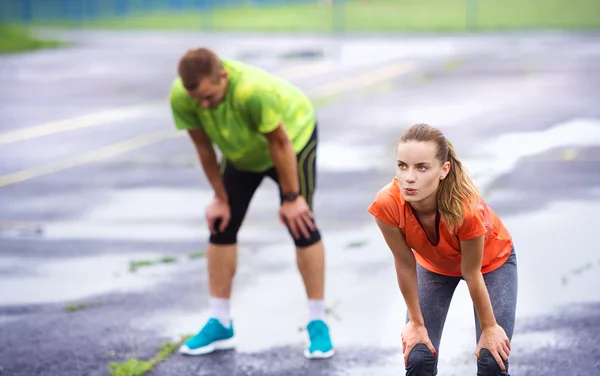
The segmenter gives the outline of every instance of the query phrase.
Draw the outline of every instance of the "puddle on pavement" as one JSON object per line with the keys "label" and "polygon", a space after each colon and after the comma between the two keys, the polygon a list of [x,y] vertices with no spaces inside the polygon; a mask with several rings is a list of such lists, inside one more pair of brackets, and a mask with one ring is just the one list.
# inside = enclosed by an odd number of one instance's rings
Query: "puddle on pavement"
{"label": "puddle on pavement", "polygon": [[317,164],[320,172],[359,172],[373,170],[380,171],[386,169],[393,172],[393,167],[389,168],[393,161],[393,149],[387,150],[385,146],[379,145],[373,145],[349,144],[345,142],[323,141],[319,146]]}
{"label": "puddle on pavement", "polygon": [[[259,253],[241,255],[238,265],[238,274],[249,275],[242,288],[234,289],[231,309],[237,335],[238,351],[245,352],[263,351],[276,346],[296,346],[305,344],[307,339],[305,328],[307,316],[307,307],[304,288],[295,263],[295,252],[292,244],[288,242],[261,248]],[[328,232],[325,236],[326,255],[329,272],[327,279],[327,306],[331,312],[328,316],[335,342],[338,346],[364,346],[370,344],[381,347],[382,338],[391,336],[385,327],[365,325],[364,317],[371,317],[370,321],[378,324],[385,321],[391,312],[380,309],[375,315],[370,307],[399,298],[391,260],[386,249],[363,248],[364,252],[348,252],[345,247],[349,243],[365,240],[365,232],[360,230],[349,232]],[[183,334],[196,333],[207,319],[208,311],[191,312],[187,310],[167,310],[157,312],[151,317],[138,324],[148,328],[161,328],[161,335],[177,338]],[[363,264],[378,261],[388,264],[388,272],[385,277],[379,277],[365,284],[363,276],[356,271]]]}
{"label": "puddle on pavement", "polygon": [[[208,189],[185,190],[181,189],[148,189],[116,190],[109,192],[100,200],[94,201],[95,207],[91,207],[85,216],[74,221],[50,221],[43,224],[43,239],[61,240],[70,239],[131,240],[158,241],[205,241],[209,234],[204,221],[204,207],[212,200],[213,192]],[[248,224],[240,232],[240,240],[253,242],[257,241],[287,239],[287,234],[281,225],[277,229],[252,225],[253,218],[268,218],[270,223],[277,222],[278,201],[274,198],[272,189],[259,189],[251,206],[251,212],[248,216]]]}
{"label": "puddle on pavement", "polygon": [[[41,262],[27,261],[28,273],[11,276],[0,277],[0,284],[3,288],[0,292],[0,305],[10,305],[33,304],[65,302],[88,298],[94,295],[112,292],[135,292],[149,289],[167,279],[178,270],[171,265],[156,265],[131,273],[129,269],[131,260],[148,259],[152,260],[157,258],[156,254],[144,254],[136,253],[132,254],[90,256],[67,259],[63,258],[50,261],[45,259]],[[15,258],[1,258],[0,261],[4,266],[12,264],[16,267],[22,267],[24,260]]]}
{"label": "puddle on pavement", "polygon": [[416,41],[404,40],[398,42],[369,40],[365,41],[354,41],[346,43],[339,43],[338,48],[340,61],[345,62],[347,61],[356,64],[364,63],[375,64],[398,59],[405,58],[445,57],[448,56],[453,57],[458,51],[456,42],[448,40],[426,41],[420,40]]}
{"label": "puddle on pavement", "polygon": [[325,52],[321,49],[316,48],[312,49],[302,49],[294,50],[282,53],[280,55],[281,58],[287,60],[310,60],[323,59],[325,56]]}
{"label": "puddle on pavement", "polygon": [[474,155],[463,162],[473,176],[479,188],[484,191],[500,176],[511,171],[522,157],[537,155],[556,148],[565,147],[590,146],[600,146],[600,119],[574,119],[540,131],[511,133],[503,134],[495,138],[490,142],[486,142],[474,148]]}
{"label": "puddle on pavement", "polygon": [[0,238],[38,238],[42,236],[44,232],[43,227],[44,226],[32,224],[25,225],[21,224],[16,224],[0,223]]}

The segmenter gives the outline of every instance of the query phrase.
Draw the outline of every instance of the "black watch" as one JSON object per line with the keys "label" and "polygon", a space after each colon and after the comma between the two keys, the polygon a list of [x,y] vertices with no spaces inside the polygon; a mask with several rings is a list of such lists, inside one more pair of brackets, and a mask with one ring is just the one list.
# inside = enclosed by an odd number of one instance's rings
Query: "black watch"
{"label": "black watch", "polygon": [[283,201],[287,201],[292,202],[296,200],[299,195],[299,193],[287,193],[282,195],[282,199]]}

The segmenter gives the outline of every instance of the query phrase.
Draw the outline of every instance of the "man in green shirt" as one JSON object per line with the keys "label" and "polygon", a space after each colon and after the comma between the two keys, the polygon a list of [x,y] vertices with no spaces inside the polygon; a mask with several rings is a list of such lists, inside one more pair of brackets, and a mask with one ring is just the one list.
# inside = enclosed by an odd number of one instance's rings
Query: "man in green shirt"
{"label": "man in green shirt", "polygon": [[[221,58],[205,47],[188,51],[179,61],[178,70],[179,75],[171,87],[170,100],[174,122],[177,129],[187,131],[195,147],[205,175],[214,190],[214,199],[206,208],[206,218],[211,233],[207,253],[210,291],[209,306],[210,318],[201,330],[180,348],[181,353],[192,355],[206,354],[218,349],[232,348],[234,333],[229,307],[232,284],[237,262],[237,236],[254,193],[265,176],[272,178],[279,185],[280,201],[279,218],[286,225],[296,245],[297,264],[304,283],[308,299],[308,331],[310,344],[303,353],[307,358],[326,358],[332,356],[334,352],[324,314],[324,249],[320,234],[313,219],[312,204],[316,181],[317,130],[315,112],[310,100],[294,85],[261,69],[233,60]],[[220,150],[222,157],[219,165],[213,144]]]}

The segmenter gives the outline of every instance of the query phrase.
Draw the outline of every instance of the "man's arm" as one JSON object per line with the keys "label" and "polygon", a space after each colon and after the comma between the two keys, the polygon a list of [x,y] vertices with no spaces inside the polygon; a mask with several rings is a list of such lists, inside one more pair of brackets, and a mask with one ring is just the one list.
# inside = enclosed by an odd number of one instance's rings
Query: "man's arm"
{"label": "man's arm", "polygon": [[210,140],[203,129],[197,129],[193,130],[187,130],[193,142],[195,147],[205,174],[215,193],[215,198],[219,199],[225,202],[228,202],[227,194],[222,179],[219,167],[214,149]]}
{"label": "man's arm", "polygon": [[484,236],[478,236],[478,237],[461,242],[461,273],[468,286],[469,292],[480,321],[481,329],[493,327],[496,325],[496,321],[487,289],[481,271],[484,246]]}
{"label": "man's arm", "polygon": [[191,100],[184,91],[178,89],[175,85],[170,92],[170,105],[175,127],[180,130],[186,130],[192,140],[198,155],[204,172],[215,193],[215,197],[226,202],[228,199],[221,176],[215,152],[212,144],[202,127],[194,110]]}
{"label": "man's arm", "polygon": [[246,89],[253,91],[253,94],[244,101],[244,106],[251,120],[252,128],[257,132],[263,135],[268,140],[269,146],[269,152],[280,181],[279,182],[283,194],[292,193],[299,193],[299,190],[297,158],[291,141],[285,129],[282,115],[283,111],[281,101],[278,95],[270,90],[264,90],[260,88],[251,87]]}
{"label": "man's arm", "polygon": [[299,189],[297,159],[292,143],[281,123],[275,130],[264,134],[269,143],[269,149],[270,155],[276,169],[283,194],[294,193],[299,193]]}
{"label": "man's arm", "polygon": [[404,235],[399,228],[392,227],[388,225],[380,219],[376,217],[376,222],[386,242],[392,253],[394,258],[398,284],[406,304],[410,321],[419,326],[424,326],[424,319],[420,307],[418,297],[418,286],[416,270],[416,261],[411,249],[406,243]]}

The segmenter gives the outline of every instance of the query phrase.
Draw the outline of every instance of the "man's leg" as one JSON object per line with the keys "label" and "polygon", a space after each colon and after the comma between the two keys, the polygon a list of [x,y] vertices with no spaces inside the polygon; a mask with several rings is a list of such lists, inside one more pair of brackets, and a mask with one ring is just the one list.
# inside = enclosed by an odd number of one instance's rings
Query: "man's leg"
{"label": "man's leg", "polygon": [[[319,230],[317,227],[316,230],[310,234],[309,238],[294,239],[296,247],[297,264],[304,283],[309,303],[309,321],[318,320],[324,320],[325,310],[324,299],[325,262],[324,251],[324,247]],[[298,155],[298,169],[300,193],[305,199],[314,215],[313,198],[316,188],[316,180],[317,174],[316,163],[318,140],[318,130],[316,125],[312,136],[305,147]]]}
{"label": "man's leg", "polygon": [[[317,228],[310,233],[310,238],[293,239],[296,246],[297,265],[305,286],[308,302],[308,330],[311,344],[305,352],[305,356],[309,358],[327,358],[332,356],[334,352],[329,333],[329,329],[325,321],[324,289],[325,271],[324,245],[321,239],[320,230]],[[316,125],[312,136],[303,149],[297,155],[300,193],[305,199],[309,206],[313,211],[313,196],[315,191],[316,183],[317,128]],[[275,169],[271,169],[266,173],[278,183],[278,177]]]}
{"label": "man's leg", "polygon": [[[224,231],[210,236],[207,249],[207,261],[209,281],[209,311],[210,319],[201,331],[185,343],[179,351],[189,355],[197,355],[206,354],[218,349],[232,348],[233,326],[230,316],[230,299],[233,279],[235,274],[237,263],[237,235],[245,216],[253,195],[263,179],[264,175],[236,170],[230,163],[223,162],[222,174],[230,205],[231,215],[230,222]],[[219,222],[215,227],[219,228]]]}

